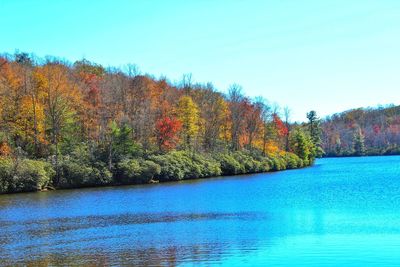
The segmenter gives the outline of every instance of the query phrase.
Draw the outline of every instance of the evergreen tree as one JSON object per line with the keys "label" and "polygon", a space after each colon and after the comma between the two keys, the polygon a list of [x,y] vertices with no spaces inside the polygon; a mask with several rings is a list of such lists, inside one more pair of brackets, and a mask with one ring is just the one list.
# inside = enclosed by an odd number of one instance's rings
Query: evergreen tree
{"label": "evergreen tree", "polygon": [[357,128],[359,129],[355,132],[353,139],[353,144],[354,154],[358,156],[366,155],[365,154],[365,149],[364,136],[361,130],[361,128]]}
{"label": "evergreen tree", "polygon": [[317,115],[316,111],[313,110],[307,113],[307,115],[308,121],[309,119],[308,127],[311,139],[316,149],[316,157],[321,157],[324,153],[323,149],[322,148],[322,143],[321,138],[322,132],[320,124],[320,120]]}
{"label": "evergreen tree", "polygon": [[310,136],[303,131],[303,130],[299,128],[294,131],[291,135],[290,140],[290,146],[292,151],[298,156],[302,159],[305,164],[306,165],[310,164],[314,161],[316,154],[316,148]]}

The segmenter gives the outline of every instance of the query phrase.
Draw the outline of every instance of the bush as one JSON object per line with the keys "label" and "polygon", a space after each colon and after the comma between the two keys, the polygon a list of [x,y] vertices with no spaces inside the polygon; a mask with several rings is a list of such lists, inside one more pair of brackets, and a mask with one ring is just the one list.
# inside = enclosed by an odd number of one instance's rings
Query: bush
{"label": "bush", "polygon": [[242,151],[238,151],[233,154],[233,155],[238,162],[243,166],[242,169],[243,169],[245,173],[256,173],[261,171],[262,167],[261,165],[262,165],[260,161],[256,160],[250,153]]}
{"label": "bush", "polygon": [[237,151],[232,153],[224,153],[215,155],[215,157],[220,163],[222,171],[224,175],[230,175],[250,173],[266,172],[270,170],[271,162],[268,158],[261,155],[253,154],[249,152],[243,151]]}
{"label": "bush", "polygon": [[161,166],[161,171],[159,175],[156,177],[161,181],[171,181],[182,180],[185,176],[186,171],[185,170],[186,167],[185,160],[180,156],[180,152],[170,152],[170,153],[163,155],[159,155],[150,157],[150,159],[156,163]]}
{"label": "bush", "polygon": [[230,175],[241,174],[245,172],[245,170],[243,166],[230,154],[218,154],[216,157],[220,163],[221,168],[223,175]]}
{"label": "bush", "polygon": [[270,158],[271,165],[271,169],[274,171],[285,170],[287,166],[287,164],[286,160],[277,154],[272,154],[274,155],[268,155],[269,160]]}
{"label": "bush", "polygon": [[104,162],[100,161],[95,157],[94,148],[86,144],[80,143],[70,148],[68,155],[60,158],[59,171],[59,177],[54,183],[55,186],[61,188],[66,188],[81,187],[108,185],[113,182],[112,173],[107,168]]}
{"label": "bush", "polygon": [[166,154],[156,155],[151,156],[146,160],[139,158],[125,158],[115,164],[113,170],[114,175],[106,168],[106,163],[95,157],[95,153],[85,144],[74,146],[69,152],[69,156],[59,158],[58,173],[58,178],[53,180],[55,172],[51,165],[45,161],[23,159],[16,162],[7,158],[0,158],[0,193],[11,192],[33,191],[42,189],[52,182],[56,188],[67,188],[108,185],[113,184],[137,184],[148,183],[155,178],[162,182],[224,175],[231,175],[283,170],[301,167],[308,165],[308,158],[303,160],[298,155],[288,152],[281,152],[264,156],[259,150],[227,152],[210,155],[201,154],[188,151],[172,151]]}
{"label": "bush", "polygon": [[117,165],[117,176],[120,183],[126,184],[130,184],[149,183],[155,176],[160,174],[161,170],[160,165],[148,160],[143,160],[131,159],[129,160],[125,160],[121,162]]}
{"label": "bush", "polygon": [[156,163],[161,166],[161,171],[157,178],[161,181],[174,181],[186,179],[200,178],[205,177],[216,176],[221,175],[221,169],[219,163],[212,158],[206,157],[200,154],[195,154],[188,151],[173,151],[163,155],[159,155],[150,157],[150,159]]}
{"label": "bush", "polygon": [[287,169],[292,169],[300,167],[302,167],[303,163],[301,159],[296,155],[292,153],[285,153],[284,156],[284,158],[286,162]]}
{"label": "bush", "polygon": [[43,161],[24,159],[17,161],[13,161],[10,159],[2,159],[0,162],[0,192],[4,193],[7,192],[25,192],[41,190],[45,188],[50,182],[55,173],[53,169],[49,163]]}
{"label": "bush", "polygon": [[215,160],[211,157],[209,157],[199,154],[193,154],[191,158],[193,162],[193,165],[197,165],[200,171],[200,176],[198,177],[205,177],[218,176],[222,173],[220,164]]}
{"label": "bush", "polygon": [[260,166],[259,172],[267,172],[271,170],[271,162],[268,158],[264,157],[263,157],[259,159],[258,159],[261,165]]}
{"label": "bush", "polygon": [[103,162],[96,162],[95,164],[89,165],[66,158],[67,159],[63,159],[59,167],[60,177],[59,181],[56,181],[56,186],[63,188],[82,187],[100,185],[109,185],[112,181],[112,175],[106,167]]}
{"label": "bush", "polygon": [[11,160],[7,159],[1,159],[0,162],[0,193],[4,193],[8,192],[9,185],[11,181],[11,179],[13,175],[12,173],[13,169],[13,165]]}

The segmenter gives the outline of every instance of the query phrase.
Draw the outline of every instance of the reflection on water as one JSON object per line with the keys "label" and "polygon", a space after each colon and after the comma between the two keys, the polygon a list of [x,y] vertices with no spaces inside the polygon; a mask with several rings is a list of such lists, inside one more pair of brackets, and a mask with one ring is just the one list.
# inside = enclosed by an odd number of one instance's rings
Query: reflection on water
{"label": "reflection on water", "polygon": [[400,261],[398,254],[400,246],[400,157],[371,157],[367,158],[322,159],[312,168],[275,173],[146,186],[86,189],[0,196],[0,266],[14,265],[48,266],[94,265],[98,266],[121,265],[153,266],[202,265],[222,264],[228,266],[242,265],[259,266],[271,265],[289,266],[336,266],[340,265],[363,266],[396,266]]}
{"label": "reflection on water", "polygon": [[[46,220],[29,220],[20,222],[6,221],[2,221],[2,229],[7,231],[7,228],[11,228],[10,231],[16,231],[28,235],[27,238],[37,238],[54,235],[54,234],[85,229],[89,229],[94,227],[99,228],[103,228],[127,225],[138,224],[167,223],[182,221],[220,220],[238,219],[241,220],[250,220],[259,217],[261,218],[260,214],[248,213],[229,213],[225,214],[221,213],[189,214],[167,214],[159,213],[155,214],[145,213],[143,214],[133,214],[111,215],[64,218],[54,218]],[[19,236],[15,236],[16,240],[20,238]]]}

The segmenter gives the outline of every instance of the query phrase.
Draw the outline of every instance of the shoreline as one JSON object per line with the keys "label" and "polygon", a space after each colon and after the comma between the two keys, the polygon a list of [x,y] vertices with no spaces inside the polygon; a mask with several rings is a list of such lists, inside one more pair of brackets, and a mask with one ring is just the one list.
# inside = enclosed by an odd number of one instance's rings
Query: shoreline
{"label": "shoreline", "polygon": [[175,184],[188,181],[201,181],[209,179],[223,179],[229,177],[236,177],[261,174],[274,173],[286,171],[303,169],[311,167],[315,164],[314,163],[307,166],[292,168],[288,168],[280,170],[271,170],[263,172],[251,172],[235,174],[225,174],[217,176],[201,177],[186,179],[178,180],[162,181],[158,181],[150,183],[144,183],[122,184],[110,184],[104,185],[86,186],[76,187],[54,188],[45,190],[31,191],[14,192],[0,193],[0,197],[4,195],[11,195],[30,194],[50,192],[65,191],[80,189],[90,189],[113,188],[123,187],[142,186],[147,186]]}
{"label": "shoreline", "polygon": [[[41,190],[34,191],[30,191],[8,192],[0,193],[0,196],[5,195],[11,195],[29,193],[35,193],[55,191],[59,191],[81,189],[111,188],[119,187],[134,186],[161,185],[159,184],[173,184],[186,181],[204,180],[208,179],[232,177],[237,177],[241,176],[257,174],[274,173],[282,171],[293,170],[308,168],[313,166],[315,162],[311,164],[306,166],[291,168],[286,167],[286,168],[278,170],[274,169],[269,169],[268,171],[250,172],[239,173],[235,174],[229,173],[218,175],[199,177],[181,179],[171,180],[161,180],[153,179],[148,182],[136,183],[115,183],[107,184],[89,185],[70,187],[60,187],[48,186]],[[353,155],[345,156],[324,156],[317,159],[343,158],[351,158],[374,157],[379,157],[400,156],[398,153],[393,155],[367,155],[357,156]]]}
{"label": "shoreline", "polygon": [[368,157],[381,157],[396,156],[400,156],[400,153],[396,154],[377,154],[359,155],[345,155],[337,156],[339,155],[326,156],[320,157],[323,158],[350,158],[355,157],[353,158]]}

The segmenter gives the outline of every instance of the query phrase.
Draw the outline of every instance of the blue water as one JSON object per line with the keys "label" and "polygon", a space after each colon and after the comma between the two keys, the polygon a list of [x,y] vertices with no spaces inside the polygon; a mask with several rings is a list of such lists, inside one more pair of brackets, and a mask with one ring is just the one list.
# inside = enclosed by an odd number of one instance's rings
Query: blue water
{"label": "blue water", "polygon": [[259,266],[400,266],[400,156],[385,157],[343,158],[320,159],[310,168],[272,173],[208,179],[177,183],[140,186],[70,190],[0,196],[0,265],[87,265],[190,266],[194,265]]}

